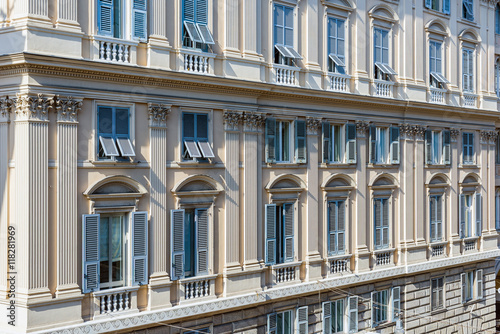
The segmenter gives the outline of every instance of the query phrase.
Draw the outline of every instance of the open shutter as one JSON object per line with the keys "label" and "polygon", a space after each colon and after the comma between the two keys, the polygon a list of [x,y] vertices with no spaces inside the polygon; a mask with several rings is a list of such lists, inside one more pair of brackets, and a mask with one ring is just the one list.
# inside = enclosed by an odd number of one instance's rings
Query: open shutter
{"label": "open shutter", "polygon": [[378,320],[377,313],[379,307],[378,305],[377,292],[371,292],[371,308],[372,314],[371,318],[372,322],[371,327],[374,328],[378,324]]}
{"label": "open shutter", "polygon": [[208,275],[209,243],[209,228],[208,209],[195,209],[196,249],[196,275],[199,276],[204,275]]}
{"label": "open shutter", "polygon": [[391,127],[390,129],[391,139],[391,145],[390,149],[391,161],[392,164],[399,164],[400,160],[400,141],[399,139],[400,135],[399,130],[400,132],[399,127]]}
{"label": "open shutter", "polygon": [[266,265],[272,265],[276,263],[276,241],[277,243],[276,236],[276,204],[265,204],[265,217],[266,249]]}
{"label": "open shutter", "polygon": [[170,242],[171,248],[171,279],[176,280],[184,278],[184,255],[185,257],[184,248],[184,228],[185,210],[171,210],[171,217],[170,221],[171,227],[171,238]]}
{"label": "open shutter", "polygon": [[430,236],[431,242],[436,241],[436,208],[437,210],[436,203],[436,197],[431,195],[430,200]]}
{"label": "open shutter", "polygon": [[496,228],[497,230],[500,229],[500,195],[497,191],[495,198],[495,200],[496,206],[495,204],[496,209],[495,213],[496,221]]}
{"label": "open shutter", "polygon": [[91,214],[89,215],[83,215],[82,219],[83,231],[83,277],[82,281],[83,285],[83,293],[87,293],[100,290],[100,258],[99,239],[100,215],[96,214]]}
{"label": "open shutter", "polygon": [[475,199],[475,214],[476,220],[476,236],[481,236],[482,232],[482,199],[481,194],[477,193],[476,192]]}
{"label": "open shutter", "polygon": [[132,212],[132,217],[132,277],[133,285],[144,285],[148,284],[148,213],[144,211],[140,212]]}
{"label": "open shutter", "polygon": [[476,279],[477,285],[476,283],[477,289],[477,299],[481,299],[484,297],[483,292],[484,291],[483,284],[483,271],[484,270],[480,269],[476,271]]}
{"label": "open shutter", "polygon": [[331,312],[331,302],[327,301],[329,302],[323,302],[322,306],[323,310],[323,333],[326,334],[332,334],[331,321],[332,323]]}
{"label": "open shutter", "polygon": [[432,131],[430,130],[426,130],[425,133],[425,158],[426,164],[432,164]]}
{"label": "open shutter", "polygon": [[451,150],[450,131],[448,130],[444,130],[442,134],[443,136],[443,163],[446,164],[451,164]]}
{"label": "open shutter", "polygon": [[268,315],[267,326],[267,334],[276,334],[277,332],[277,314],[275,313],[273,313]]}
{"label": "open shutter", "polygon": [[266,162],[269,163],[274,163],[276,160],[276,120],[273,118],[267,118],[266,121],[265,136],[266,136],[265,140],[266,146]]}
{"label": "open shutter", "polygon": [[294,204],[283,204],[284,216],[284,258],[285,262],[292,262],[294,259]]}
{"label": "open shutter", "polygon": [[132,32],[133,30],[133,37],[143,39],[147,38],[147,0],[133,0],[132,21],[133,27]]}
{"label": "open shutter", "polygon": [[[446,14],[450,14],[450,0],[443,0],[443,13]],[[425,0],[428,1],[430,0]]]}
{"label": "open shutter", "polygon": [[460,196],[459,211],[459,223],[460,221],[459,232],[460,238],[465,238],[465,226],[466,212],[465,199],[465,195],[461,194]]}
{"label": "open shutter", "polygon": [[322,123],[322,142],[323,158],[323,162],[328,164],[331,160],[331,125],[328,123]]}
{"label": "open shutter", "polygon": [[347,124],[346,127],[346,142],[347,162],[350,163],[356,163],[357,152],[356,151],[356,125],[354,124]]}
{"label": "open shutter", "polygon": [[425,7],[427,8],[431,8],[432,6],[432,0],[425,0]]}
{"label": "open shutter", "polygon": [[337,237],[338,254],[343,254],[345,251],[345,201],[340,201],[339,200],[338,205]]}
{"label": "open shutter", "polygon": [[296,120],[295,123],[295,161],[298,163],[304,163],[307,161],[306,132],[306,122],[302,120]]}
{"label": "open shutter", "polygon": [[307,334],[308,332],[308,308],[309,307],[305,306],[303,307],[297,308],[296,313],[297,324],[296,329],[296,333],[299,334]]}
{"label": "open shutter", "polygon": [[336,238],[337,226],[337,218],[338,216],[337,211],[338,207],[337,206],[337,202],[328,202],[328,251],[329,255],[334,255],[337,251],[337,242]]}
{"label": "open shutter", "polygon": [[113,36],[114,28],[114,9],[113,0],[98,0],[98,12],[97,14],[99,35],[104,36]]}
{"label": "open shutter", "polygon": [[392,303],[393,317],[393,321],[395,321],[399,319],[400,317],[400,287],[393,287],[392,290]]}
{"label": "open shutter", "polygon": [[370,161],[371,163],[375,163],[376,161],[376,149],[377,145],[376,138],[376,127],[374,126],[370,126],[369,131],[369,139],[370,143],[369,152]]}
{"label": "open shutter", "polygon": [[357,333],[358,331],[358,296],[352,296],[348,298],[348,317],[349,315],[348,324],[348,333]]}
{"label": "open shutter", "polygon": [[382,238],[381,233],[382,228],[381,227],[381,211],[382,201],[378,199],[377,199],[375,200],[374,201],[374,216],[375,234],[374,238],[375,238],[374,244],[376,249],[380,249],[382,246],[382,241],[381,243]]}
{"label": "open shutter", "polygon": [[466,280],[465,273],[461,273],[461,302],[464,303],[466,302]]}

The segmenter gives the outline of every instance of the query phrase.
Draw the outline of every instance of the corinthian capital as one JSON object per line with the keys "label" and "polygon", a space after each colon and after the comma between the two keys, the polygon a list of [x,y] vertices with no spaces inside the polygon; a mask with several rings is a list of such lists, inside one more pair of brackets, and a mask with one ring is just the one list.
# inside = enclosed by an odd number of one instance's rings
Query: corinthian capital
{"label": "corinthian capital", "polygon": [[225,129],[227,131],[236,131],[238,127],[238,126],[243,119],[243,114],[242,112],[230,111],[224,111],[223,117],[224,121]]}
{"label": "corinthian capital", "polygon": [[81,110],[83,103],[81,99],[75,99],[71,97],[61,98],[57,95],[56,95],[53,100],[51,107],[54,109],[57,114],[57,122],[78,122],[78,114]]}
{"label": "corinthian capital", "polygon": [[251,132],[258,131],[263,124],[265,120],[265,116],[261,113],[253,112],[244,112],[243,117],[244,131]]}
{"label": "corinthian capital", "polygon": [[171,110],[171,106],[170,105],[158,104],[149,103],[148,106],[148,115],[149,123],[150,127],[166,127],[167,117]]}
{"label": "corinthian capital", "polygon": [[14,101],[7,96],[7,97],[0,99],[0,122],[8,122],[9,120],[10,114],[12,110],[14,105]]}
{"label": "corinthian capital", "polygon": [[15,110],[16,114],[16,120],[23,120],[44,121],[48,121],[48,110],[54,106],[55,99],[51,97],[46,97],[40,93],[36,96],[25,94],[17,94],[17,97],[15,101],[16,106]]}

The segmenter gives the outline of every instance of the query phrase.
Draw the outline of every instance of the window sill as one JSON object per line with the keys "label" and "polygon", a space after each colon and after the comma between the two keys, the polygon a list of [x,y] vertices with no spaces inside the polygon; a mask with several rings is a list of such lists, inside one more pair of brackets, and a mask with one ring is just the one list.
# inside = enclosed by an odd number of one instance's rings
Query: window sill
{"label": "window sill", "polygon": [[182,283],[186,283],[198,281],[203,280],[212,280],[216,278],[217,276],[217,274],[213,274],[211,275],[196,276],[180,279],[179,281],[182,285]]}
{"label": "window sill", "polygon": [[477,164],[473,163],[467,164],[469,163],[462,163],[464,164],[459,164],[458,168],[462,169],[471,168],[479,168],[479,166]]}
{"label": "window sill", "polygon": [[212,166],[216,165],[216,162],[210,161],[206,160],[208,161],[182,161],[172,162],[172,164],[175,164],[179,166],[180,167],[187,167],[206,166]]}
{"label": "window sill", "polygon": [[441,11],[428,8],[424,8],[424,13],[426,13],[441,17],[442,18],[448,19],[450,18],[450,14],[447,14]]}
{"label": "window sill", "polygon": [[436,315],[442,313],[444,313],[449,310],[443,306],[444,307],[439,308],[435,310],[431,310],[431,316]]}
{"label": "window sill", "polygon": [[368,163],[367,166],[367,168],[399,168],[400,163],[395,164],[381,163]]}
{"label": "window sill", "polygon": [[141,287],[139,286],[124,286],[126,287],[121,287],[109,289],[102,289],[98,291],[94,292],[92,292],[93,296],[98,297],[98,296],[114,294],[119,293],[136,291]]}
{"label": "window sill", "polygon": [[379,330],[394,326],[396,323],[396,321],[388,321],[377,324],[374,324],[374,327],[372,327],[373,329],[378,330]]}
{"label": "window sill", "polygon": [[425,164],[425,168],[451,168],[451,164]]}
{"label": "window sill", "polygon": [[473,241],[477,241],[479,238],[479,236],[474,236],[470,237],[460,238],[460,240],[466,242]]}
{"label": "window sill", "polygon": [[479,27],[477,23],[475,21],[471,21],[464,18],[459,18],[458,17],[457,22],[468,25],[474,27]]}
{"label": "window sill", "polygon": [[96,160],[94,161],[90,161],[91,164],[97,166],[135,166],[141,163],[140,161],[127,161],[107,160]]}
{"label": "window sill", "polygon": [[320,163],[319,166],[319,168],[349,168],[356,167],[357,163]]}
{"label": "window sill", "polygon": [[466,307],[470,305],[477,304],[475,303],[481,302],[485,300],[484,296],[483,298],[475,299],[471,299],[467,301],[463,302],[462,303],[463,306]]}
{"label": "window sill", "polygon": [[302,167],[306,167],[307,165],[307,163],[303,163],[287,162],[277,162],[269,163],[269,162],[264,165],[268,168],[277,168],[284,167],[288,168],[293,167],[297,168]]}

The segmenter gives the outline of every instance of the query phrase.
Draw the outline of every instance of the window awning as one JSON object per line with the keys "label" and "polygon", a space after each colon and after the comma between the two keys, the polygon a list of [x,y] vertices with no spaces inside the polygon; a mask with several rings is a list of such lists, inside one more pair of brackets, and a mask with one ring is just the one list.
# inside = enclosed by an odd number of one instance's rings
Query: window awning
{"label": "window awning", "polygon": [[288,46],[285,46],[281,44],[276,44],[275,46],[276,48],[281,54],[284,57],[296,59],[302,59],[302,58],[298,52],[292,47]]}
{"label": "window awning", "polygon": [[209,143],[205,141],[200,141],[199,140],[198,145],[202,154],[204,158],[214,158],[215,156]]}
{"label": "window awning", "polygon": [[135,152],[133,148],[132,144],[129,138],[118,138],[117,141],[118,147],[123,157],[135,157]]}
{"label": "window awning", "polygon": [[436,72],[432,72],[430,73],[433,78],[440,83],[444,84],[448,84],[450,82],[441,74]]}
{"label": "window awning", "polygon": [[112,156],[119,156],[119,153],[113,138],[99,136],[99,140],[101,144],[105,156],[111,157]]}
{"label": "window awning", "polygon": [[387,64],[382,63],[378,62],[375,63],[375,64],[379,70],[385,74],[390,75],[397,75],[397,73]]}
{"label": "window awning", "polygon": [[329,57],[337,66],[341,67],[345,67],[345,63],[335,54],[330,53],[329,56]]}
{"label": "window awning", "polygon": [[195,141],[186,141],[188,140],[184,141],[185,146],[188,153],[191,158],[201,158],[202,156]]}
{"label": "window awning", "polygon": [[184,24],[186,31],[193,42],[202,43],[204,43],[197,27],[194,22],[184,21]]}
{"label": "window awning", "polygon": [[211,44],[211,45],[215,44],[213,37],[211,33],[206,24],[202,24],[198,23],[197,26],[197,27],[202,39],[203,39],[203,43],[207,44]]}

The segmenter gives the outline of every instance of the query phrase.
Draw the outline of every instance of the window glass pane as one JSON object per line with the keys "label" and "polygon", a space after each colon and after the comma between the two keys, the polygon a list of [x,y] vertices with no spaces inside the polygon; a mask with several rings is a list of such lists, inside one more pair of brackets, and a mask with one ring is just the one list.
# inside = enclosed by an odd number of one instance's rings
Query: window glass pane
{"label": "window glass pane", "polygon": [[345,34],[344,21],[342,20],[336,20],[337,26],[337,34],[338,38],[344,40],[345,38]]}
{"label": "window glass pane", "polygon": [[189,210],[185,210],[184,242],[185,258],[185,276],[194,276],[194,271],[195,245],[195,241],[194,218],[194,210],[193,209]]}
{"label": "window glass pane", "polygon": [[189,114],[185,113],[184,115],[183,113],[183,136],[185,137],[194,138],[194,114]]}
{"label": "window glass pane", "polygon": [[283,161],[289,161],[290,159],[290,149],[289,130],[289,123],[287,122],[281,122],[282,126],[282,134],[281,134],[283,142],[282,143],[283,157]]}
{"label": "window glass pane", "polygon": [[341,162],[341,127],[337,125],[332,127],[333,131],[333,133],[334,147],[333,145],[334,150],[333,154],[334,162]]}
{"label": "window glass pane", "polygon": [[107,134],[111,135],[112,133],[112,108],[108,107],[99,107],[98,114],[98,125],[99,127],[98,132],[101,134]]}
{"label": "window glass pane", "polygon": [[129,110],[126,108],[117,108],[116,111],[115,119],[116,123],[116,134],[119,135],[127,135],[128,137],[129,131]]}
{"label": "window glass pane", "polygon": [[343,300],[338,300],[336,303],[336,320],[335,318],[336,326],[336,332],[342,332],[343,330],[343,315],[344,305]]}
{"label": "window glass pane", "polygon": [[198,114],[196,115],[197,121],[196,119],[197,129],[197,139],[208,139],[208,115],[204,114]]}
{"label": "window glass pane", "polygon": [[100,217],[99,231],[100,249],[100,283],[105,283],[109,282],[109,221],[108,217]]}
{"label": "window glass pane", "polygon": [[284,315],[284,334],[291,334],[291,313],[290,311],[286,311]]}

